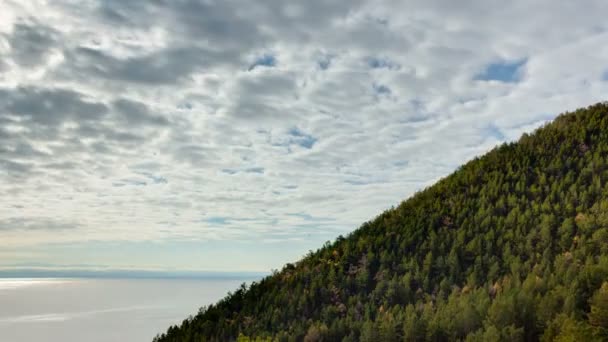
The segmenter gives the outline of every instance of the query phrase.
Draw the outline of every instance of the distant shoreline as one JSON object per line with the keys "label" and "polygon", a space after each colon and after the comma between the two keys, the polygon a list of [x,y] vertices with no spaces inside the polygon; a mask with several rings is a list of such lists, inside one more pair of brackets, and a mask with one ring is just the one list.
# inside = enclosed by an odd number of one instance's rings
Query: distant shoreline
{"label": "distant shoreline", "polygon": [[261,279],[271,272],[230,272],[208,271],[161,271],[139,270],[84,270],[78,269],[68,270],[46,269],[33,269],[23,268],[21,269],[8,269],[0,270],[0,279],[7,278],[72,278],[127,279],[189,279],[212,280],[236,280],[240,279],[247,280]]}

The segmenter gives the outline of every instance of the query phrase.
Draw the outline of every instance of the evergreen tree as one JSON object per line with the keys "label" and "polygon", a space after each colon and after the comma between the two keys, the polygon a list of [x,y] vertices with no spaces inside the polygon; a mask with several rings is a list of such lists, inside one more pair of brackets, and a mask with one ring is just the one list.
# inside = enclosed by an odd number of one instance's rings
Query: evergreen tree
{"label": "evergreen tree", "polygon": [[524,134],[518,142],[501,145],[488,153],[467,163],[452,174],[363,225],[345,237],[341,237],[267,277],[238,289],[217,303],[201,309],[199,313],[155,338],[156,342],[181,341],[434,341],[608,341],[608,103],[600,103],[559,117],[532,134]]}

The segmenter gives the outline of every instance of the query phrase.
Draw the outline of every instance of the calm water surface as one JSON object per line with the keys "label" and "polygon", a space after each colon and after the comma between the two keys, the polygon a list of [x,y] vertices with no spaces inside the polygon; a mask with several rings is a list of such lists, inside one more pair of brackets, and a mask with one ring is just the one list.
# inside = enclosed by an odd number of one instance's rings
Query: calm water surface
{"label": "calm water surface", "polygon": [[194,315],[202,305],[213,303],[224,296],[229,291],[235,290],[243,281],[250,282],[251,279],[228,280],[154,279],[6,279],[0,279],[0,340],[10,342],[51,341],[79,342],[84,341],[94,342],[131,341],[151,341],[154,336],[171,325],[179,323],[190,314]]}

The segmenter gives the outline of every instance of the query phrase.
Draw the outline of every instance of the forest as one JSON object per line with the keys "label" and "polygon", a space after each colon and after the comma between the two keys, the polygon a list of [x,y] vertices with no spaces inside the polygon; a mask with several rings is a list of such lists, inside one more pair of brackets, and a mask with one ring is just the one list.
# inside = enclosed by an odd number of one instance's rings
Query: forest
{"label": "forest", "polygon": [[608,341],[608,102],[563,114],[531,134],[525,134],[516,142],[503,144],[463,165],[450,175],[362,225],[347,236],[341,236],[299,260],[248,286],[244,284],[217,303],[201,308],[199,312],[155,337],[154,342],[183,341],[539,341]]}

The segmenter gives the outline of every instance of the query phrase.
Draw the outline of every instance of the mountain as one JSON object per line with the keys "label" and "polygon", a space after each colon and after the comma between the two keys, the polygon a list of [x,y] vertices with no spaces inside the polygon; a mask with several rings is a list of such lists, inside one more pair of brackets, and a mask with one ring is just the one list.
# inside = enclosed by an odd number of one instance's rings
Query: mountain
{"label": "mountain", "polygon": [[156,342],[179,341],[426,341],[608,341],[608,103],[601,103],[570,113],[565,113],[532,134],[524,134],[517,143],[504,144],[462,166],[452,174],[363,225],[346,237],[340,237],[315,252],[248,287],[244,285],[217,303],[201,309],[198,314],[155,338]]}

